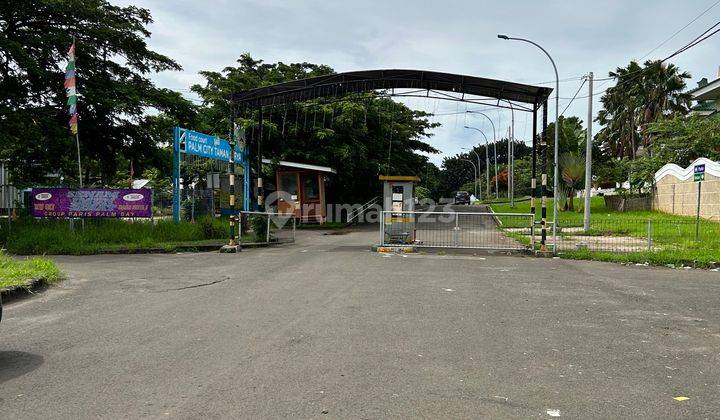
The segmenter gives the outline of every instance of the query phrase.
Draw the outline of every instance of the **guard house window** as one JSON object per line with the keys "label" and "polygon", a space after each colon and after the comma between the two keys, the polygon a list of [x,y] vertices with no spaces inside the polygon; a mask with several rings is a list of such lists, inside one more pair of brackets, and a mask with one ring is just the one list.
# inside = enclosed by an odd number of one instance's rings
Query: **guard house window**
{"label": "guard house window", "polygon": [[318,176],[314,174],[303,177],[303,193],[305,199],[319,199],[319,191]]}
{"label": "guard house window", "polygon": [[292,197],[290,198],[296,201],[298,192],[297,179],[296,173],[285,173],[281,175],[281,189]]}

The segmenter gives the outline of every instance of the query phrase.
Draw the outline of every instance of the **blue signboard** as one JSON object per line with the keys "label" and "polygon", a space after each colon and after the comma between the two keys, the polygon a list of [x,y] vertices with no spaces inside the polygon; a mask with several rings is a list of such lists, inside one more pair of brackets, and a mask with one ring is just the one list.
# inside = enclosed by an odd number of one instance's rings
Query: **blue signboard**
{"label": "blue signboard", "polygon": [[[181,154],[188,154],[228,162],[230,157],[230,146],[227,140],[175,126],[173,132],[173,219],[177,224],[180,220],[181,163]],[[243,210],[250,211],[250,195],[251,183],[249,155],[249,150],[237,143],[235,149],[234,163],[243,168]],[[241,137],[237,134],[239,140],[244,139],[244,133],[240,130]]]}
{"label": "blue signboard", "polygon": [[[228,161],[230,157],[230,146],[227,140],[197,132],[189,130],[184,130],[181,133],[181,143],[184,139],[184,153],[219,160]],[[236,145],[236,153],[235,158],[236,162],[242,159],[242,155],[240,147]]]}

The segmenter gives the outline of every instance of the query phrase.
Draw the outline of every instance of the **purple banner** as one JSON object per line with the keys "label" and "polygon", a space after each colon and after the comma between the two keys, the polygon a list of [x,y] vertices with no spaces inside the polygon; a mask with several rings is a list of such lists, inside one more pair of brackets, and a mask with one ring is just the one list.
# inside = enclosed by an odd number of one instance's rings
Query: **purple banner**
{"label": "purple banner", "polygon": [[73,217],[84,218],[110,218],[123,217],[148,218],[152,216],[152,191],[148,189],[139,189],[63,188],[32,188],[32,213],[34,217],[69,218]]}

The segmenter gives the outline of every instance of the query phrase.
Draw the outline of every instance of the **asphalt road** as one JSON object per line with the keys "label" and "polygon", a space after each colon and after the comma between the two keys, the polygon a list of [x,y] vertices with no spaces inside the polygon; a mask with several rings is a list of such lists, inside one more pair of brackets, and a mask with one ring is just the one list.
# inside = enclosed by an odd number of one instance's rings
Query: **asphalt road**
{"label": "asphalt road", "polygon": [[563,418],[716,418],[720,409],[720,273],[623,266],[600,263],[514,257],[453,255],[385,256],[366,250],[378,233],[374,231],[325,236],[303,231],[297,244],[280,248],[247,250],[235,256],[213,253],[162,255],[58,257],[71,279],[34,297],[8,304],[0,328],[0,417],[5,418],[348,418],[549,418],[557,413]]}

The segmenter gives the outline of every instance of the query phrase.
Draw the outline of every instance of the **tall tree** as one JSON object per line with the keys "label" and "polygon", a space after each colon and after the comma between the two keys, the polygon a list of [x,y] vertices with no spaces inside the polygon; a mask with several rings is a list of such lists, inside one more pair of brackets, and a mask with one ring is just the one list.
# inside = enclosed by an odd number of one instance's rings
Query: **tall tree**
{"label": "tall tree", "polygon": [[582,184],[585,174],[585,161],[583,156],[573,152],[567,152],[560,155],[559,159],[560,175],[563,181],[566,199],[564,206],[564,210],[574,211],[574,200],[575,194]]}
{"label": "tall tree", "polygon": [[604,147],[613,157],[620,158],[629,157],[634,159],[637,150],[641,145],[645,147],[651,146],[651,137],[647,129],[649,125],[661,117],[688,113],[690,98],[684,91],[686,86],[685,80],[691,78],[687,72],[681,72],[677,65],[648,60],[641,67],[635,60],[625,67],[620,67],[608,74],[616,80],[616,86],[607,89],[601,98],[603,108],[599,111],[597,120],[603,127],[597,137]]}
{"label": "tall tree", "polygon": [[4,134],[1,141],[0,158],[10,159],[17,177],[27,182],[41,181],[47,172],[61,170],[67,179],[78,178],[72,168],[75,157],[73,141],[67,129],[62,65],[74,35],[76,40],[79,128],[86,180],[108,183],[116,173],[119,157],[141,161],[157,152],[157,145],[147,143],[147,125],[152,119],[147,115],[150,109],[191,119],[194,111],[192,105],[177,93],[156,87],[148,78],[149,73],[182,69],[175,61],[148,48],[146,40],[150,35],[147,26],[153,21],[149,11],[135,6],[120,7],[103,0],[26,0],[0,3],[0,129]]}
{"label": "tall tree", "polygon": [[[262,148],[263,157],[278,160],[289,160],[331,166],[339,172],[331,181],[331,201],[351,203],[365,200],[378,193],[379,184],[376,177],[380,174],[424,175],[428,173],[428,154],[438,152],[425,141],[435,125],[427,120],[428,114],[411,110],[402,104],[372,93],[346,95],[342,98],[328,98],[264,108]],[[191,89],[201,96],[206,106],[200,113],[199,118],[203,130],[210,133],[223,134],[228,133],[230,110],[227,98],[231,93],[293,80],[331,74],[334,70],[327,66],[308,63],[265,63],[244,53],[237,61],[237,67],[227,67],[220,72],[210,71],[201,72],[207,81],[201,85],[194,85]],[[238,109],[238,123],[244,127],[253,154],[260,137],[257,122],[257,110]]]}

